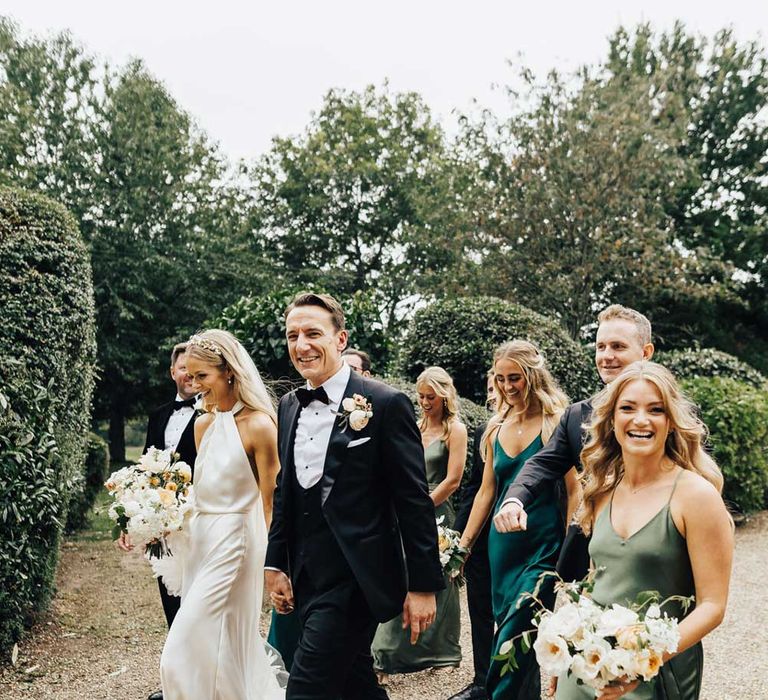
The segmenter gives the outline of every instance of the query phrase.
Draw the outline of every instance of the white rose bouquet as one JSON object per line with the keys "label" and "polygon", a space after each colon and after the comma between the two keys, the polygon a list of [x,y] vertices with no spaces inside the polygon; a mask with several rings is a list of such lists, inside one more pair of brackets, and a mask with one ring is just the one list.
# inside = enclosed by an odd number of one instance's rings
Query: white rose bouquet
{"label": "white rose bouquet", "polygon": [[111,533],[116,540],[122,532],[128,533],[135,544],[143,545],[148,559],[160,558],[170,553],[166,539],[170,534],[181,532],[192,507],[193,488],[191,484],[192,474],[190,465],[178,460],[178,454],[150,447],[137,464],[127,466],[112,473],[105,484],[113,500],[108,512],[109,516],[115,523]]}
{"label": "white rose bouquet", "polygon": [[542,670],[551,675],[574,674],[579,685],[584,684],[596,690],[602,689],[618,679],[650,681],[659,673],[665,653],[675,653],[680,639],[677,619],[661,612],[664,606],[672,601],[681,603],[685,612],[693,601],[693,597],[673,596],[661,601],[658,591],[640,592],[633,604],[625,606],[615,604],[606,607],[595,602],[590,595],[594,586],[594,571],[582,582],[565,583],[561,578],[555,589],[564,593],[567,600],[554,612],[547,609],[536,596],[543,579],[557,574],[547,572],[540,579],[535,592],[521,596],[518,607],[529,597],[540,606],[533,623],[538,627],[536,639],[531,645],[531,640],[536,630],[529,630],[503,643],[495,660],[504,662],[501,674],[517,667],[515,643],[519,640],[522,652],[527,653],[532,646]]}
{"label": "white rose bouquet", "polygon": [[466,582],[463,573],[463,567],[469,553],[467,549],[460,546],[460,532],[446,527],[442,525],[445,516],[441,516],[436,520],[438,533],[438,546],[440,562],[443,569],[443,573],[448,576],[449,580],[457,582],[460,587]]}

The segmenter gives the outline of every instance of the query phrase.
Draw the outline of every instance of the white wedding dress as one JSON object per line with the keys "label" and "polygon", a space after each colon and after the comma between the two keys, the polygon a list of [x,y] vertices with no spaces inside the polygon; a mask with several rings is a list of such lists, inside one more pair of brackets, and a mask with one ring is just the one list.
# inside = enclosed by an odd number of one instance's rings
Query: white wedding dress
{"label": "white wedding dress", "polygon": [[267,532],[260,492],[239,435],[234,416],[243,406],[239,401],[230,412],[218,412],[203,436],[195,466],[195,509],[190,523],[188,542],[182,555],[181,606],[170,629],[161,657],[161,681],[165,700],[284,700],[286,675],[279,658],[260,636],[259,625],[263,593],[263,570],[267,541]]}

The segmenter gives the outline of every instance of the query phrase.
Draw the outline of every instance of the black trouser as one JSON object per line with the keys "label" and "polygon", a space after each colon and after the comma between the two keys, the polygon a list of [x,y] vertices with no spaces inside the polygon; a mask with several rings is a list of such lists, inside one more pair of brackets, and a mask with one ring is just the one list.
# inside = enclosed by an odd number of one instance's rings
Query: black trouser
{"label": "black trouser", "polygon": [[566,582],[581,580],[588,574],[590,559],[588,550],[589,539],[577,524],[570,524],[565,536],[556,567],[557,572]]}
{"label": "black trouser", "polygon": [[169,629],[179,609],[181,600],[180,597],[169,594],[161,578],[157,578],[162,604]]}
{"label": "black trouser", "polygon": [[492,606],[490,568],[487,549],[476,550],[468,559],[464,571],[467,582],[467,597],[472,639],[474,674],[473,684],[485,687],[491,658],[494,630],[494,622]]}
{"label": "black trouser", "polygon": [[294,657],[286,693],[286,700],[388,700],[387,693],[377,684],[370,648],[377,625],[360,588],[355,580],[347,578],[320,590],[314,586],[305,572],[301,572],[293,588],[302,625],[302,633]]}

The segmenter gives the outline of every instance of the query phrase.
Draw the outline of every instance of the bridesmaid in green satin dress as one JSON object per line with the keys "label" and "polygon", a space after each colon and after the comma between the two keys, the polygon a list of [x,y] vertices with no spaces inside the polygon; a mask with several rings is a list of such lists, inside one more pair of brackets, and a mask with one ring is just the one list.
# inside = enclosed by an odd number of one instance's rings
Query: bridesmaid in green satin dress
{"label": "bridesmaid in green satin dress", "polygon": [[[493,509],[494,514],[501,507],[504,494],[527,460],[538,452],[552,433],[569,401],[546,368],[542,356],[533,344],[521,339],[501,345],[494,354],[493,373],[497,396],[497,413],[491,420],[485,435],[486,463],[482,484],[476,497],[462,540],[464,546],[470,547]],[[534,591],[541,573],[554,570],[564,535],[564,525],[555,483],[549,483],[528,508],[528,530],[500,535],[492,526],[487,540],[491,574],[493,610],[497,629],[494,639],[493,656],[497,655],[503,643],[531,627],[533,611],[529,602],[517,607],[521,594]],[[538,700],[540,696],[540,675],[533,651],[518,655],[519,669],[500,676],[501,663],[492,661],[486,686],[489,694],[495,700]],[[571,510],[578,501],[580,489],[575,469],[571,469],[565,479]],[[549,578],[540,590],[540,597],[551,605],[554,601],[554,582]]]}
{"label": "bridesmaid in green satin dress", "polygon": [[[585,477],[584,505],[579,517],[582,528],[591,535],[590,554],[597,571],[592,597],[602,605],[631,603],[642,590],[657,590],[663,598],[674,595],[695,596],[695,606],[686,616],[679,605],[666,606],[664,611],[681,620],[678,653],[664,660],[659,675],[650,682],[620,680],[605,688],[599,697],[609,700],[698,700],[703,668],[702,638],[719,624],[725,612],[733,551],[733,525],[720,495],[724,478],[702,445],[707,430],[669,372],[655,363],[640,361],[630,365],[595,398],[587,443],[582,453]],[[590,700],[596,693],[572,676],[561,676],[557,684],[557,700]]]}
{"label": "bridesmaid in green satin dress", "polygon": [[[467,429],[459,419],[458,397],[451,377],[441,367],[428,367],[417,379],[416,385],[422,417],[419,425],[425,450],[426,475],[437,518],[443,517],[442,525],[451,529],[455,515],[450,498],[459,486],[464,468],[467,450]],[[415,645],[411,645],[409,636],[403,628],[401,616],[379,626],[372,644],[374,667],[382,683],[386,682],[386,674],[414,672],[434,667],[458,666],[461,660],[459,587],[455,581],[446,581],[446,589],[437,593],[435,621],[419,638]]]}

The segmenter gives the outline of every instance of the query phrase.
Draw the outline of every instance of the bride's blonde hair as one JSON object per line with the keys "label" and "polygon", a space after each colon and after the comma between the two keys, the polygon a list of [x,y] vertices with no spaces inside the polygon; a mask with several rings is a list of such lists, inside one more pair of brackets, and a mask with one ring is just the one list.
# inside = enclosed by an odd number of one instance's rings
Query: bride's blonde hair
{"label": "bride's blonde hair", "polygon": [[[232,374],[232,386],[235,398],[249,408],[267,414],[276,424],[275,400],[265,385],[252,359],[241,343],[228,331],[217,329],[209,329],[191,336],[187,344],[187,355],[222,371],[230,370]],[[215,408],[215,402],[204,400],[203,407],[207,412]]]}
{"label": "bride's blonde hair", "polygon": [[616,405],[624,389],[632,381],[643,380],[655,386],[660,394],[669,423],[669,431],[665,446],[665,454],[675,464],[700,475],[722,492],[723,476],[716,463],[703,448],[708,433],[706,427],[699,418],[694,404],[685,396],[671,373],[659,364],[643,360],[631,364],[596,396],[592,403],[593,409],[586,442],[581,454],[584,486],[583,501],[577,517],[580,525],[587,535],[591,531],[596,503],[600,496],[610,491],[618,482],[624,472],[621,448],[614,434],[614,418]]}

